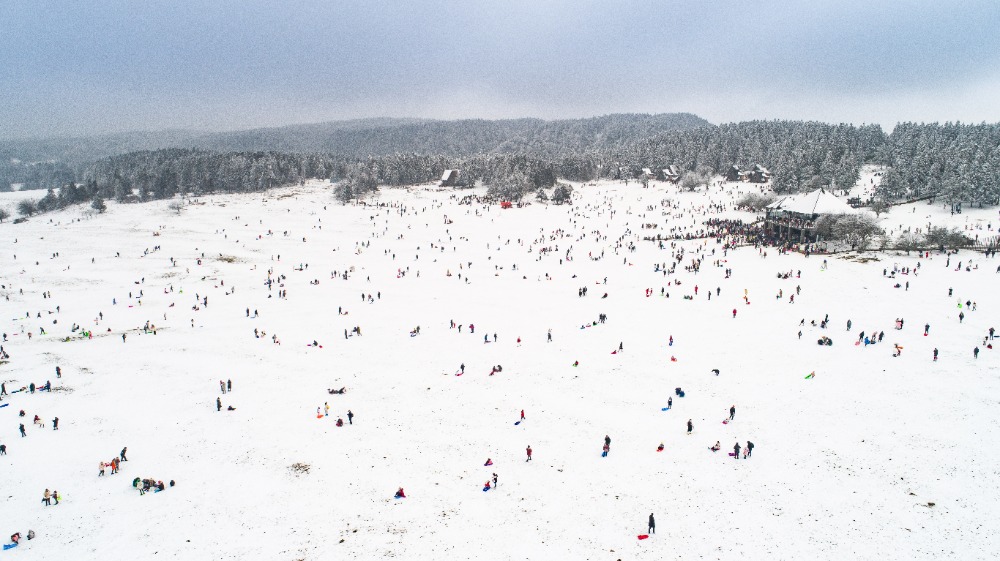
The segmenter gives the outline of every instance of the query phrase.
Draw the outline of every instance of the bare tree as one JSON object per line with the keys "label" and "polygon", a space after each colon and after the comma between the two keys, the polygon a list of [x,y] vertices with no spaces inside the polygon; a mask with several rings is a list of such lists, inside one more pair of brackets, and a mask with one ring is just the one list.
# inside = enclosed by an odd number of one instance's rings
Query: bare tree
{"label": "bare tree", "polygon": [[31,216],[37,212],[37,206],[34,200],[28,199],[22,199],[17,205],[18,212],[23,216]]}

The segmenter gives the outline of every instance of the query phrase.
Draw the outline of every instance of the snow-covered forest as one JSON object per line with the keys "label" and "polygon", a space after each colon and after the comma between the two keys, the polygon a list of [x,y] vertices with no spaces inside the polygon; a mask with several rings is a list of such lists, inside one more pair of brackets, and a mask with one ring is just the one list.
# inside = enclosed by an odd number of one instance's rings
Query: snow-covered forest
{"label": "snow-covered forest", "polygon": [[391,120],[353,121],[195,136],[170,133],[53,141],[0,142],[0,188],[51,189],[74,186],[49,195],[38,205],[41,211],[100,197],[125,202],[169,198],[178,193],[253,192],[315,178],[341,182],[345,197],[362,195],[383,185],[411,185],[437,180],[445,169],[462,168],[463,184],[503,185],[504,192],[516,197],[553,184],[558,178],[579,181],[640,176],[643,168],[657,170],[674,164],[684,172],[721,173],[733,165],[743,169],[760,164],[772,172],[772,188],[779,193],[793,193],[820,187],[851,188],[865,163],[886,166],[885,178],[874,196],[888,202],[940,196],[950,203],[982,207],[1000,203],[1000,124],[900,124],[887,136],[877,124],[860,126],[797,121],[752,121],[714,126],[691,114],[613,115],[598,118],[552,121],[529,119],[498,121],[474,120],[452,121]]}

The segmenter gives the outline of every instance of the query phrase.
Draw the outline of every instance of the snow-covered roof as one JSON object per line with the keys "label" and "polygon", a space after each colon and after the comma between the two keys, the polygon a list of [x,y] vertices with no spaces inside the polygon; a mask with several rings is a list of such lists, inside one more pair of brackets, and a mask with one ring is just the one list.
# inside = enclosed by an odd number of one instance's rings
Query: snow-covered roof
{"label": "snow-covered roof", "polygon": [[768,208],[801,214],[855,214],[857,210],[824,189],[820,188],[808,193],[786,197],[767,206]]}
{"label": "snow-covered roof", "polygon": [[452,174],[457,173],[458,170],[448,169],[450,170],[445,170],[441,179],[441,181],[447,181],[451,178]]}
{"label": "snow-covered roof", "polygon": [[775,210],[781,210],[783,204],[792,197],[785,196],[787,197],[782,197],[767,205],[765,208]]}

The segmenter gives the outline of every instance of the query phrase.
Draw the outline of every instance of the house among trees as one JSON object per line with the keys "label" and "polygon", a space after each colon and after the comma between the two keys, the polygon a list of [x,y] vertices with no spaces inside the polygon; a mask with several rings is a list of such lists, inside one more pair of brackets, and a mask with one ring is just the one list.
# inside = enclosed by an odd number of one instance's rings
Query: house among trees
{"label": "house among trees", "polygon": [[641,173],[639,179],[655,179],[655,175],[650,168],[642,168]]}
{"label": "house among trees", "polygon": [[724,174],[726,181],[740,181],[744,177],[742,173],[739,168],[735,165],[731,165]]}
{"label": "house among trees", "polygon": [[661,170],[662,180],[669,182],[676,183],[680,180],[681,176],[681,171],[679,167],[675,165],[670,165],[665,168]]}
{"label": "house among trees", "polygon": [[442,176],[440,186],[458,186],[461,176],[461,171],[456,169],[448,169],[450,170],[445,170]]}
{"label": "house among trees", "polygon": [[819,242],[816,230],[816,223],[819,218],[826,215],[855,214],[860,212],[824,189],[820,188],[808,193],[791,195],[776,200],[765,208],[765,232],[773,237],[800,242]]}
{"label": "house among trees", "polygon": [[771,177],[771,173],[764,167],[758,164],[749,172],[749,181],[756,183],[767,183]]}

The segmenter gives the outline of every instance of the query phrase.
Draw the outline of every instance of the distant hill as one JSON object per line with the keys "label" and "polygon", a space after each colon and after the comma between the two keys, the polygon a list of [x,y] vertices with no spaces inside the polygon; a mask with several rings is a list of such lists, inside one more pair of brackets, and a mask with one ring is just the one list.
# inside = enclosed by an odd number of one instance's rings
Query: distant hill
{"label": "distant hill", "polygon": [[711,125],[706,121],[690,113],[672,114],[620,114],[591,118],[546,121],[539,119],[437,121],[416,119],[365,119],[212,133],[172,130],[153,132],[136,132],[86,137],[31,139],[0,141],[0,165],[12,166],[11,160],[18,160],[22,164],[44,162],[75,167],[108,157],[132,152],[170,148],[198,148],[229,152],[233,151],[320,152],[350,157],[362,157],[404,153],[456,156],[492,153],[524,153],[531,156],[548,157],[597,149],[604,150],[627,141],[673,131],[684,130]]}

